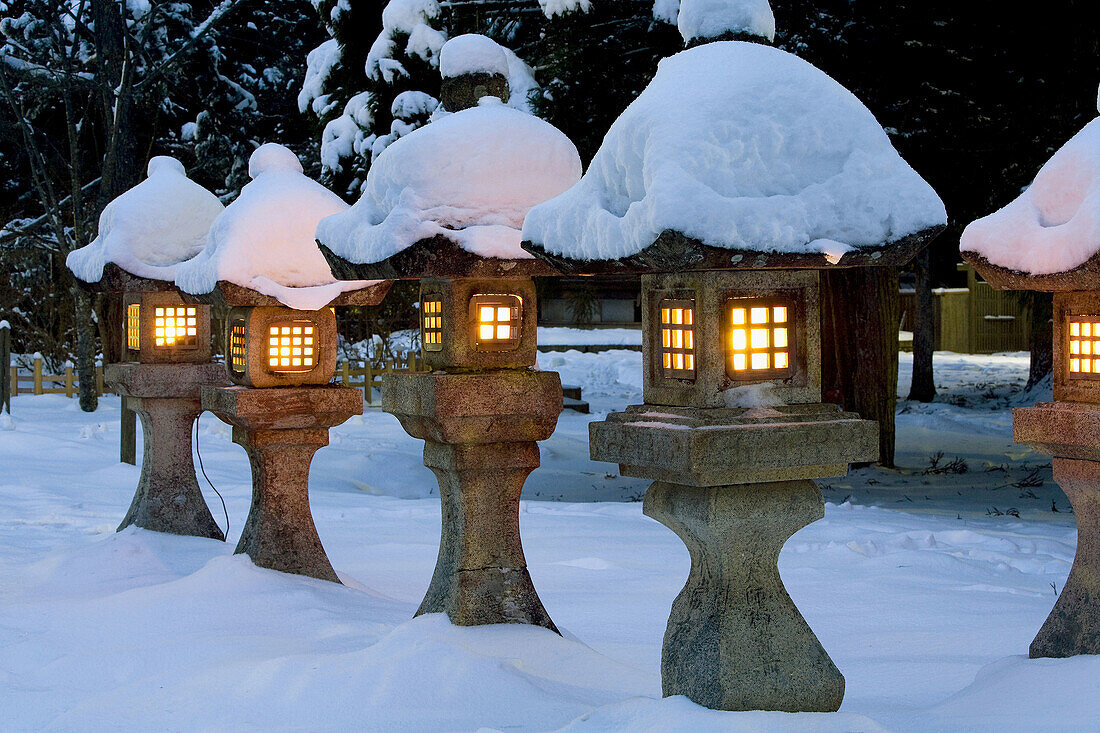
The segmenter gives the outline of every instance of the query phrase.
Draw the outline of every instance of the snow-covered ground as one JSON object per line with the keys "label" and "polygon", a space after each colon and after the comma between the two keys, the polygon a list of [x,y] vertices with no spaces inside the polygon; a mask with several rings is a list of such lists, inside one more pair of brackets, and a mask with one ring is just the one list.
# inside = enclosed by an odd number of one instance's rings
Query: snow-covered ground
{"label": "snow-covered ground", "polygon": [[[1100,718],[1100,657],[1029,661],[1026,649],[1065,582],[1077,537],[1067,501],[1050,479],[1049,460],[1011,443],[1009,406],[1037,399],[1020,393],[1028,358],[937,355],[938,403],[899,405],[899,470],[863,469],[822,483],[828,502],[825,519],[795,534],[783,551],[779,566],[791,594],[848,681],[840,714],[719,713],[660,695],[659,658],[667,612],[689,569],[686,549],[669,530],[640,514],[644,482],[618,477],[616,467],[587,460],[587,423],[640,399],[640,354],[624,350],[585,355],[574,351],[540,355],[540,365],[583,387],[594,415],[564,414],[528,486],[521,519],[530,571],[546,607],[566,637],[527,627],[454,628],[440,615],[411,620],[434,567],[440,519],[433,475],[420,464],[420,443],[406,436],[392,417],[376,409],[332,431],[332,445],[318,452],[311,477],[312,506],[321,537],[346,586],[263,570],[231,553],[250,503],[248,463],[226,427],[209,414],[200,419],[200,449],[207,473],[226,499],[231,543],[114,529],[130,501],[139,469],[117,463],[118,401],[110,397],[90,416],[62,396],[16,396],[13,429],[0,433],[0,730],[28,730],[311,730],[765,730],[798,731],[1091,730]],[[225,524],[218,498],[204,485],[215,518]],[[908,389],[909,355],[903,355],[900,384]]]}

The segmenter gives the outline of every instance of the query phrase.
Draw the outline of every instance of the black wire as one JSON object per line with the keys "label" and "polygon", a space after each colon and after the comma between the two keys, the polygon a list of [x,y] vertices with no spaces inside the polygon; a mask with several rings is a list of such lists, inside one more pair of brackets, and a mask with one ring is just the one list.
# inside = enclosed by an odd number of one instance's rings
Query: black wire
{"label": "black wire", "polygon": [[195,441],[194,439],[196,453],[199,462],[200,470],[210,487],[217,495],[221,501],[226,522],[226,528],[224,532],[224,541],[228,541],[229,530],[230,524],[225,502],[223,498],[211,481],[205,471],[199,447],[199,420],[195,419]]}

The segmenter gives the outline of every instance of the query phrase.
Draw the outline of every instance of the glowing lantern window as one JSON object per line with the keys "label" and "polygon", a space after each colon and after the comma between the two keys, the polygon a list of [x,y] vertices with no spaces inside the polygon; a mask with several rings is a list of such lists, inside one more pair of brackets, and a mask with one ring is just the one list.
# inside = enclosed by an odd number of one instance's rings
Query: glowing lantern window
{"label": "glowing lantern window", "polygon": [[156,306],[154,312],[154,345],[159,348],[180,347],[197,347],[198,341],[197,308],[188,306],[170,307]]}
{"label": "glowing lantern window", "polygon": [[246,373],[247,365],[247,342],[246,325],[244,320],[237,320],[232,325],[230,331],[230,362],[233,372],[240,374]]}
{"label": "glowing lantern window", "polygon": [[1068,355],[1067,360],[1069,377],[1077,379],[1100,379],[1100,316],[1071,316],[1068,320]]}
{"label": "glowing lantern window", "polygon": [[474,342],[477,349],[483,351],[502,351],[515,349],[519,344],[521,332],[522,302],[520,296],[507,294],[502,295],[478,294],[472,297],[470,304],[470,315],[474,333]]}
{"label": "glowing lantern window", "polygon": [[308,321],[277,322],[268,327],[268,366],[271,372],[306,372],[312,370],[316,364],[316,342],[315,326]]}
{"label": "glowing lantern window", "polygon": [[790,307],[787,302],[769,299],[736,298],[728,302],[726,308],[726,369],[728,377],[738,380],[766,378],[782,378],[790,375],[791,328],[789,323]]}
{"label": "glowing lantern window", "polygon": [[127,306],[126,324],[127,342],[127,348],[132,351],[140,351],[140,305],[136,303],[132,303]]}
{"label": "glowing lantern window", "polygon": [[443,349],[442,336],[442,300],[428,300],[421,303],[422,332],[422,341],[425,351],[439,351]]}
{"label": "glowing lantern window", "polygon": [[695,379],[694,300],[684,300],[666,299],[661,301],[660,308],[661,321],[660,332],[660,342],[661,366],[665,377],[681,379]]}

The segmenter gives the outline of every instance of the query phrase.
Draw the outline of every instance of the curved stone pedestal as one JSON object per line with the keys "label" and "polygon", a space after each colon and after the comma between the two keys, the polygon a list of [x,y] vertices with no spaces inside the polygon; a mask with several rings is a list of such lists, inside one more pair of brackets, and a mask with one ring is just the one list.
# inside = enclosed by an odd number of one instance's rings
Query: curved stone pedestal
{"label": "curved stone pedestal", "polygon": [[1078,539],[1074,565],[1052,611],[1030,646],[1030,657],[1068,657],[1080,654],[1100,654],[1100,404],[1056,401],[1012,410],[1014,440],[1054,456],[1053,463],[1054,478],[1072,503],[1078,531]]}
{"label": "curved stone pedestal", "polygon": [[192,454],[192,431],[194,422],[203,410],[200,399],[202,386],[228,384],[223,364],[158,364],[120,363],[107,365],[104,380],[118,393],[129,398],[131,406],[140,417],[144,444],[141,477],[131,505],[118,530],[133,525],[154,531],[224,540],[224,535],[214,520],[197,483]]}
{"label": "curved stone pedestal", "polygon": [[328,559],[316,529],[309,506],[308,479],[313,454],[328,443],[328,430],[363,412],[361,392],[355,389],[340,387],[317,387],[256,389],[236,386],[203,389],[202,406],[233,427],[233,440],[247,451],[252,469],[253,493],[251,508],[235,552],[247,554],[260,567],[340,582]]}
{"label": "curved stone pedestal", "polygon": [[1054,457],[1053,462],[1054,478],[1072,503],[1078,530],[1078,540],[1074,562],[1067,580],[1052,611],[1030,646],[1030,658],[1053,657],[1067,657],[1083,654],[1100,655],[1100,462]]}
{"label": "curved stone pedestal", "polygon": [[436,568],[425,597],[416,615],[444,611],[455,625],[518,623],[537,625],[557,631],[538,596],[527,569],[519,531],[519,499],[526,476],[540,464],[537,442],[551,436],[561,409],[561,385],[557,373],[518,370],[467,374],[390,374],[383,377],[383,407],[398,417],[408,434],[425,440],[424,462],[438,478],[442,508],[442,532]]}
{"label": "curved stone pedestal", "polygon": [[844,679],[786,592],[777,568],[778,555],[786,540],[798,530],[823,516],[823,498],[812,480],[782,482],[704,487],[655,482],[645,495],[644,513],[668,526],[687,544],[691,557],[691,569],[686,584],[673,603],[662,651],[662,679],[664,696],[683,695],[705,707],[723,710],[757,710],[834,712],[840,707],[844,693]]}

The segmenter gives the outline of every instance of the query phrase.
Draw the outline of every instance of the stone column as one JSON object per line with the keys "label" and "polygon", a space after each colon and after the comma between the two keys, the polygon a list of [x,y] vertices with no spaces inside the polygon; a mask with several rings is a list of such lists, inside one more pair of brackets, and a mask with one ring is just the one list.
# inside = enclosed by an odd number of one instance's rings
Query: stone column
{"label": "stone column", "polygon": [[155,531],[224,540],[224,535],[214,520],[197,483],[192,454],[192,426],[202,411],[200,393],[203,386],[227,384],[224,365],[218,364],[155,364],[122,363],[107,365],[104,378],[118,394],[126,397],[141,420],[144,447],[141,476],[131,505],[118,531],[132,525]]}
{"label": "stone column", "polygon": [[362,396],[359,390],[342,387],[260,388],[233,387],[203,389],[202,405],[233,427],[233,440],[246,450],[252,470],[253,494],[251,509],[235,552],[247,554],[260,567],[336,582],[340,582],[326,554],[316,529],[309,506],[308,479],[313,454],[328,443],[328,430],[362,411]]}
{"label": "stone column", "polygon": [[526,623],[558,631],[539,599],[528,572],[519,532],[519,499],[526,476],[540,464],[537,440],[547,439],[553,432],[562,404],[560,380],[556,373],[518,370],[467,374],[392,374],[383,376],[383,406],[398,417],[409,435],[425,440],[424,462],[438,478],[442,507],[442,532],[437,563],[428,591],[416,615],[444,611],[455,625]]}
{"label": "stone column", "polygon": [[844,696],[844,679],[789,596],[776,567],[780,551],[791,534],[824,516],[824,501],[813,481],[793,481],[701,487],[655,481],[644,497],[644,513],[668,526],[684,541],[692,557],[688,581],[673,603],[662,651],[663,695],[685,695],[696,703],[712,709],[836,712]]}
{"label": "stone column", "polygon": [[1083,654],[1100,655],[1100,461],[1054,457],[1053,462],[1054,478],[1072,503],[1078,531],[1078,538],[1075,559],[1068,578],[1051,613],[1030,646],[1030,658],[1052,657],[1061,658]]}

